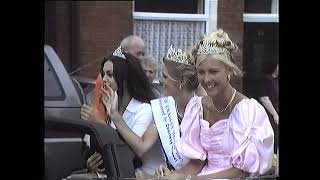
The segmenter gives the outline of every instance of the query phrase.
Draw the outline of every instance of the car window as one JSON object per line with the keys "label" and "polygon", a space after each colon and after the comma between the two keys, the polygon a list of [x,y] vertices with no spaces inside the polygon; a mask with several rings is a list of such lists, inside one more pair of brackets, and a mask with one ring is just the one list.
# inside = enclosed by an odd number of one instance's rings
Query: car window
{"label": "car window", "polygon": [[56,73],[52,67],[51,63],[48,60],[48,58],[45,54],[44,59],[44,76],[45,96],[45,100],[64,100],[65,98],[65,94],[62,87],[60,82],[56,74]]}

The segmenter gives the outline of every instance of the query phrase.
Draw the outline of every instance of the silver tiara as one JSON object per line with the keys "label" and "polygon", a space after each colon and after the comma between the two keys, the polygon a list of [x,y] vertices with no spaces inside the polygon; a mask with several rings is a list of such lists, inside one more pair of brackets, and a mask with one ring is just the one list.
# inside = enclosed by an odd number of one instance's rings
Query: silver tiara
{"label": "silver tiara", "polygon": [[120,58],[126,59],[125,55],[122,53],[121,46],[119,46],[113,53],[112,55],[115,56],[122,57]]}
{"label": "silver tiara", "polygon": [[172,47],[172,46],[171,44],[167,52],[166,58],[172,61],[174,61],[179,63],[188,64],[189,66],[188,60],[187,62],[188,56],[188,55],[180,49],[176,49]]}
{"label": "silver tiara", "polygon": [[215,54],[228,53],[228,50],[224,48],[218,47],[215,45],[213,45],[207,42],[202,43],[204,44],[200,44],[198,49],[197,54]]}

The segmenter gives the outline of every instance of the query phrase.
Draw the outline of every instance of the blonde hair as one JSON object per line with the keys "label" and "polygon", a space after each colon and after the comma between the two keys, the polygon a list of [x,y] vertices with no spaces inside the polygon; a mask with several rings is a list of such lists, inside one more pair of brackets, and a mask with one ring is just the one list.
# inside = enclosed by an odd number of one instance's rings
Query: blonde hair
{"label": "blonde hair", "polygon": [[[191,58],[190,59],[190,63],[191,63],[195,64],[197,68],[203,60],[210,58],[213,58],[219,60],[225,64],[228,68],[230,68],[234,75],[239,76],[241,77],[243,73],[242,72],[237,66],[234,62],[234,53],[238,50],[238,46],[234,43],[232,42],[227,33],[222,30],[223,29],[218,29],[218,30],[207,35],[203,37],[191,48],[190,53]],[[203,45],[204,44],[209,44],[209,45],[222,50],[217,53],[209,53],[203,54],[199,53],[199,46]]]}
{"label": "blonde hair", "polygon": [[185,80],[187,88],[192,91],[197,89],[199,84],[198,79],[196,73],[196,69],[194,65],[181,63],[165,58],[163,58],[163,63],[164,65],[167,69],[169,74],[174,80],[178,81]]}

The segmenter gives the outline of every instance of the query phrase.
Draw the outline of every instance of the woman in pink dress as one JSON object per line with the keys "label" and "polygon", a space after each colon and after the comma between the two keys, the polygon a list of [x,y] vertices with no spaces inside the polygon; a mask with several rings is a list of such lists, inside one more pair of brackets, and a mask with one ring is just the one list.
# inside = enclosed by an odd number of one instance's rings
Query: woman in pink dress
{"label": "woman in pink dress", "polygon": [[183,154],[191,159],[188,164],[181,169],[171,172],[164,168],[156,171],[158,176],[164,175],[167,178],[219,178],[230,178],[245,177],[251,175],[260,175],[266,173],[271,167],[272,163],[274,140],[274,133],[265,110],[255,99],[250,99],[236,90],[230,83],[231,76],[236,75],[241,76],[243,72],[234,64],[233,57],[233,53],[237,50],[237,46],[230,40],[227,33],[220,29],[206,36],[198,43],[194,47],[191,52],[194,58],[197,69],[197,73],[198,79],[208,96],[200,97],[193,97],[186,108],[185,115],[181,124],[181,140],[177,145],[177,149]]}

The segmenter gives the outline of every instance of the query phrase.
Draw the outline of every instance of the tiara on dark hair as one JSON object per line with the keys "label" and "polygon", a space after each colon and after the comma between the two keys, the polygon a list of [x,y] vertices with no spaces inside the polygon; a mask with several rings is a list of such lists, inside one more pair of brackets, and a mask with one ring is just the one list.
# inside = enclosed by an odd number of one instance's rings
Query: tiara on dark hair
{"label": "tiara on dark hair", "polygon": [[115,56],[122,57],[120,58],[126,59],[125,55],[122,53],[121,46],[117,46],[119,47],[114,51],[112,55]]}

